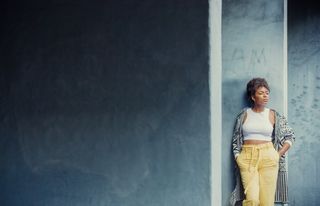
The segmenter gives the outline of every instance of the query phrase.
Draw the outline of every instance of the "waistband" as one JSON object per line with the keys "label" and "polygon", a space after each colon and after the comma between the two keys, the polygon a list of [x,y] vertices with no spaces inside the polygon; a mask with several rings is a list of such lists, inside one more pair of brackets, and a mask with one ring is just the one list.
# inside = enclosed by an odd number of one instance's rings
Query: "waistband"
{"label": "waistband", "polygon": [[272,148],[274,147],[272,142],[267,142],[269,143],[257,144],[243,144],[242,147],[245,148],[252,148],[261,149],[268,148]]}

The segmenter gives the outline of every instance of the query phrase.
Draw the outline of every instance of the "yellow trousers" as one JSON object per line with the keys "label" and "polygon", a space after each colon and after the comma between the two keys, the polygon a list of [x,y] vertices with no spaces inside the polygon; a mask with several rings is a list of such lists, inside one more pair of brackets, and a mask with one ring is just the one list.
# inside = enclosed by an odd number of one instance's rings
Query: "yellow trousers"
{"label": "yellow trousers", "polygon": [[240,169],[241,179],[244,187],[246,199],[243,202],[243,206],[274,206],[275,193],[278,173],[279,161],[279,156],[278,152],[274,149],[273,145],[270,141],[270,143],[250,145],[243,145],[242,150],[236,161]]}

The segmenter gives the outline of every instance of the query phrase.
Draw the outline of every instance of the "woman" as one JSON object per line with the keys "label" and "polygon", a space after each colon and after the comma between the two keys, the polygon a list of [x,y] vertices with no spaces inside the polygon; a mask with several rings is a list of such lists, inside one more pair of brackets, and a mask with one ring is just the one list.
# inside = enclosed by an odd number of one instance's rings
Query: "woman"
{"label": "woman", "polygon": [[243,206],[254,206],[258,205],[265,206],[273,206],[275,202],[288,202],[287,191],[286,153],[291,146],[295,139],[293,130],[288,125],[287,121],[284,117],[274,110],[267,108],[266,106],[269,100],[269,94],[270,90],[268,84],[264,78],[254,78],[247,83],[247,96],[252,106],[251,108],[246,108],[237,116],[233,134],[233,153],[237,164],[236,171],[236,187],[232,194],[231,201],[231,205],[236,205],[238,201],[243,200]]}

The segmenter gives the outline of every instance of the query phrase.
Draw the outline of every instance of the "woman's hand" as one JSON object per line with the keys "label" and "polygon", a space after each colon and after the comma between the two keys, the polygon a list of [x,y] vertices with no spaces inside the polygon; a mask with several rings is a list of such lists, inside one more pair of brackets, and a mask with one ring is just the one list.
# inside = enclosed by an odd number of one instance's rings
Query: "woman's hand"
{"label": "woman's hand", "polygon": [[283,147],[278,151],[278,153],[280,157],[284,155],[289,149],[291,145],[288,143],[284,143]]}

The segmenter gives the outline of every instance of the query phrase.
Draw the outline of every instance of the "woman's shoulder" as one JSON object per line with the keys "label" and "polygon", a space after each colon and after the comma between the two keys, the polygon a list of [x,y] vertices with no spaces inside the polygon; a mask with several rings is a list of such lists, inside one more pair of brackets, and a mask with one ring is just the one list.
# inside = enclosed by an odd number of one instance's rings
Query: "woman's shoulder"
{"label": "woman's shoulder", "polygon": [[273,114],[275,118],[280,119],[286,119],[284,115],[279,112],[275,109],[271,108],[268,108],[270,109],[270,113],[272,113]]}
{"label": "woman's shoulder", "polygon": [[270,112],[276,113],[277,111],[278,110],[271,108],[267,108],[271,111]]}
{"label": "woman's shoulder", "polygon": [[246,107],[242,108],[238,114],[239,115],[244,113],[249,109],[251,109],[249,107]]}
{"label": "woman's shoulder", "polygon": [[266,108],[268,109],[270,114],[274,116],[276,114],[276,110],[271,108]]}
{"label": "woman's shoulder", "polygon": [[241,110],[240,111],[237,115],[237,118],[239,118],[245,115],[248,109],[251,109],[248,107],[246,107]]}

